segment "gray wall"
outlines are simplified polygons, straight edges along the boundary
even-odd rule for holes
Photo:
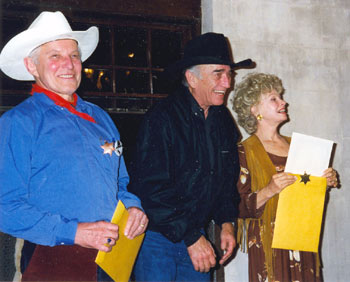
[[[281,134],[290,135],[293,131],[328,139],[335,141],[336,145],[333,167],[339,172],[342,185],[341,189],[333,189],[330,193],[325,215],[325,221],[321,249],[324,280],[331,282],[349,281],[350,277],[349,226],[349,207],[347,203],[350,196],[350,122],[350,81],[347,77],[350,70],[350,1],[345,0],[202,0],[202,32],[212,31],[224,33],[230,40],[235,61],[251,57],[257,64],[255,71],[276,74],[282,79],[286,90],[284,97],[289,103],[289,114],[291,121],[282,127]],[[237,256],[225,269],[227,281],[246,281],[246,258],[239,252]],[[239,82],[247,70],[239,70],[235,80]],[[246,133],[242,130],[245,138]]]

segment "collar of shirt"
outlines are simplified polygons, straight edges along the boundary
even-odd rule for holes
[[[187,102],[189,103],[191,110],[192,113],[197,116],[203,117],[204,120],[204,111],[200,106],[188,89],[187,87],[186,89],[186,94],[185,96],[188,101]],[[220,109],[221,106],[210,106],[208,111],[208,115],[207,120],[209,116],[215,112]]]
[[[79,116],[79,117],[91,122],[96,123],[96,122],[93,117],[92,118],[89,114],[77,111],[75,108],[77,104],[78,97],[76,93],[73,94],[73,102],[69,102],[57,94],[41,87],[37,84],[33,84],[32,86],[31,95],[35,93],[42,93],[52,100],[58,106],[66,108],[68,111],[75,115]]]

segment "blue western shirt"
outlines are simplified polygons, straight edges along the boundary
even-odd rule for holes
[[[22,238],[38,244],[51,246],[63,244],[73,244],[78,222],[93,222],[101,220],[110,221],[118,200],[122,200],[126,207],[141,207],[139,199],[126,190],[129,179],[123,157],[118,155],[114,152],[105,154],[102,145],[120,140],[118,131],[107,113],[95,105],[84,101],[78,97],[76,110],[88,114],[94,118],[96,123],[91,122],[71,113],[65,108],[58,106],[43,93],[34,93],[34,95],[3,115],[0,120],[0,230],[13,236]]]

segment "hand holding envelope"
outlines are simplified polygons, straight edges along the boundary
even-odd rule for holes
[[[144,233],[132,239],[128,239],[124,234],[125,229],[128,219],[129,214],[124,205],[121,201],[119,201],[111,221],[119,226],[119,238],[116,242],[116,244],[109,253],[99,251],[95,261],[114,281],[127,282],[129,280],[134,263],[140,247],[144,237]]]
[[[272,248],[276,248],[314,252],[318,252],[319,239],[323,214],[324,203],[327,181],[325,177],[321,177],[328,167],[333,146],[333,141],[318,138],[297,133],[293,133],[286,165],[285,171],[293,174],[298,177],[297,181],[283,190],[279,195]]]
[[[327,187],[330,188],[334,188],[338,187],[338,175],[336,171],[332,168],[327,168],[322,176],[323,178],[324,176],[327,180]]]

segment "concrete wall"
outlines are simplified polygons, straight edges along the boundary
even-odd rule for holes
[[[322,238],[321,253],[325,281],[334,282],[350,281],[350,255],[348,238],[350,238],[349,212],[350,186],[350,121],[350,79],[347,79],[350,72],[350,1],[344,0],[202,0],[202,32],[212,31],[224,33],[230,40],[235,61],[251,57],[257,64],[255,71],[277,74],[283,81],[286,91],[284,97],[289,103],[289,114],[291,121],[282,127],[281,133],[289,135],[294,131],[319,137],[334,140],[336,145],[333,167],[339,172],[342,185],[341,189],[333,189],[329,194],[329,199],[326,209],[324,230]],[[227,281],[247,281],[245,266],[247,257],[240,253],[225,269]],[[240,81],[243,75],[250,71],[240,70],[235,80]],[[241,130],[246,138],[246,133]]]

